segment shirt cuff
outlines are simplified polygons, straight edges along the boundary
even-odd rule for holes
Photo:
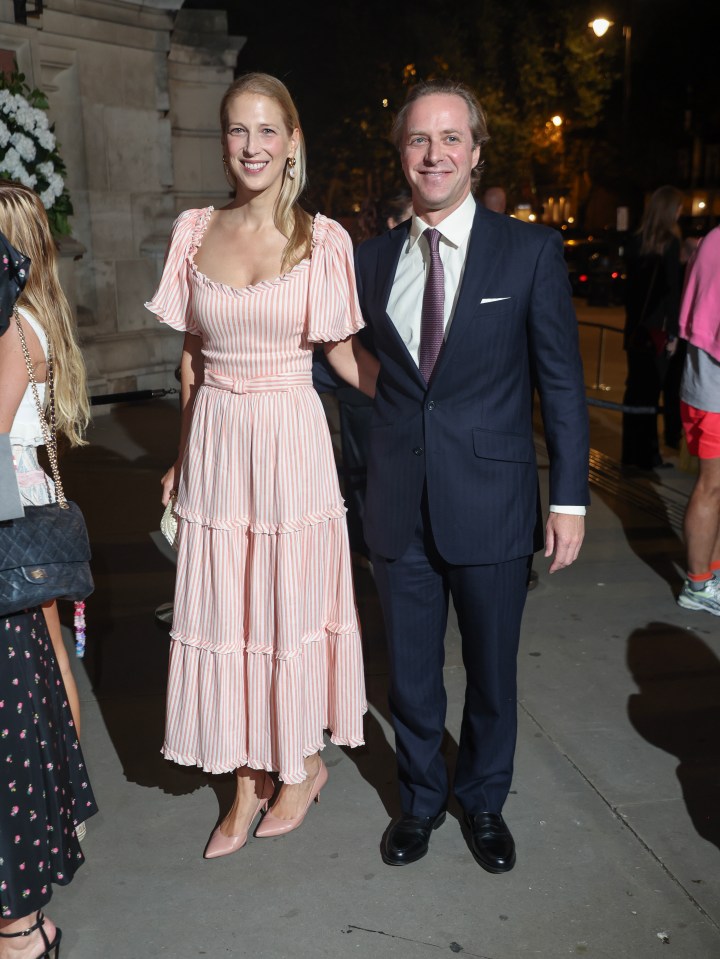
[[[586,507],[577,505],[553,505],[551,504],[549,508],[549,512],[554,512],[575,515],[586,516]]]

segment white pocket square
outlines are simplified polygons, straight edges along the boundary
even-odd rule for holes
[[[485,298],[481,299],[481,304],[492,303],[496,302],[510,299],[511,297],[508,296],[504,297]]]

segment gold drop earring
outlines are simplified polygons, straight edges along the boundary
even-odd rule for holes
[[[287,161],[288,170],[288,174],[291,179],[294,179],[296,175],[295,169],[296,165],[296,160],[294,156],[290,156]]]

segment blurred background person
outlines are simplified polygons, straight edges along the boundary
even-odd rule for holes
[[[657,407],[671,358],[677,346],[681,282],[681,264],[680,257],[681,235],[677,220],[682,210],[682,194],[673,186],[663,186],[654,192],[647,203],[640,228],[628,245],[627,266],[626,320],[624,332],[624,346],[627,357],[627,374],[624,404],[635,407]],[[657,413],[623,413],[622,465],[649,470],[665,465],[660,454],[657,426]]]
[[[384,200],[381,205],[382,215],[384,222],[384,228],[388,229],[392,229],[404,222],[412,216],[412,198],[410,192],[406,190],[403,190],[398,193]],[[384,231],[380,229],[376,235]]]
[[[698,477],[688,503],[684,521],[684,531],[687,549],[687,577],[678,598],[678,604],[685,609],[702,610],[720,616],[720,227],[715,227],[702,242],[690,266],[680,314],[680,334],[688,343],[681,389],[681,413],[689,452],[699,458]]]
[[[389,195],[379,199],[369,197],[362,203],[354,233],[357,245],[368,239],[375,237],[409,219],[412,214],[412,199],[410,193],[404,189],[396,194]]]
[[[503,214],[507,212],[507,199],[505,190],[499,186],[488,187],[483,194],[482,201],[485,207],[491,211]]]
[[[382,213],[380,203],[375,197],[366,197],[363,201],[355,223],[354,235],[356,245],[382,232]]]

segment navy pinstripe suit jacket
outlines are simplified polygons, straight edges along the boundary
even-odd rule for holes
[[[399,256],[409,231],[409,222],[361,245],[356,253],[356,271],[361,308],[381,364],[369,441],[365,536],[371,550],[393,560],[403,554],[416,528],[423,489],[426,484],[432,532],[441,555],[449,563],[467,565],[499,563],[527,555],[542,546],[542,528],[532,424],[533,386],[538,389],[550,462],[550,502],[561,505],[588,504],[588,420],[576,322],[560,236],[551,229],[495,214],[477,205],[464,273],[453,321],[428,388],[386,310]]]

